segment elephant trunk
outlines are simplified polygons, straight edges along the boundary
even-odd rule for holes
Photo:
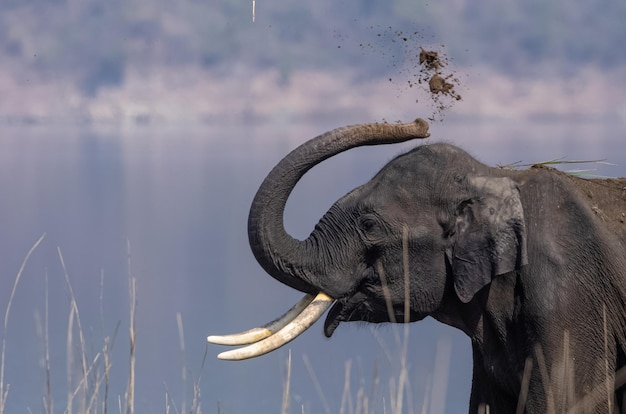
[[[296,184],[307,171],[324,160],[349,149],[360,146],[396,143],[418,138],[425,138],[429,136],[427,122],[417,118],[414,122],[405,124],[364,124],[339,128],[323,134],[299,146],[279,162],[264,180],[254,198],[249,215],[248,230],[250,245],[257,260],[267,273],[279,281],[297,290],[312,294],[319,292],[322,285],[329,286],[332,280],[321,284],[317,279],[324,275],[317,274],[322,267],[320,257],[324,250],[320,248],[320,241],[310,236],[302,241],[295,239],[286,232],[283,219],[286,202]],[[341,292],[325,292],[333,296]]]

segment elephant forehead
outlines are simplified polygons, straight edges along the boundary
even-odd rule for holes
[[[367,194],[373,197],[383,198],[384,200],[393,199],[400,201],[403,199],[409,199],[414,202],[417,197],[426,199],[438,191],[436,188],[440,179],[437,172],[431,169],[421,167],[419,168],[392,164],[382,170],[367,184]]]
[[[426,227],[436,223],[443,210],[448,211],[448,198],[455,198],[450,196],[450,190],[434,191],[428,183],[418,183],[401,180],[396,182],[380,180],[368,183],[355,201],[360,212],[375,212],[391,224],[400,224],[405,223],[413,226],[420,223]]]
[[[366,210],[376,211],[384,215],[391,216],[402,214],[403,212],[415,215],[417,206],[423,207],[428,201],[429,195],[422,191],[416,191],[415,186],[411,187],[401,182],[390,182],[378,181],[363,191],[361,201]]]

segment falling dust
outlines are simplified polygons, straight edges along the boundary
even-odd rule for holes
[[[420,89],[425,93],[433,111],[427,118],[432,121],[442,121],[447,110],[451,108],[456,101],[460,101],[462,97],[457,91],[460,87],[460,81],[455,72],[448,69],[449,61],[443,45],[436,49],[430,46],[426,48],[422,46],[429,43],[419,31],[408,33],[388,27],[382,30],[378,27],[371,26],[370,29],[377,30],[375,42],[363,43],[359,45],[363,52],[370,51],[385,59],[390,67],[388,81],[399,86],[399,94],[414,93],[415,88]],[[420,98],[416,98],[415,103],[421,103]]]
[[[440,60],[438,52],[434,51],[429,51],[422,49],[419,55],[419,62],[422,68],[419,72],[427,77],[430,76],[430,80],[428,82],[430,93],[435,95],[440,94],[447,95],[457,100],[461,100],[461,95],[457,94],[454,89],[454,84],[447,82],[454,75],[448,75],[444,78],[441,74],[442,69],[447,65]],[[452,80],[458,82],[457,78]]]
[[[409,88],[417,86],[425,90],[433,108],[433,114],[427,118],[432,121],[442,121],[446,111],[452,107],[455,101],[460,101],[462,98],[455,87],[460,85],[460,81],[454,74],[447,71],[448,59],[445,53],[441,51],[429,50],[417,45],[415,41],[418,33],[413,33],[412,37],[406,36],[401,32],[395,32],[397,37],[404,43],[404,60],[401,71]],[[420,103],[418,98],[415,103]],[[419,53],[416,51],[419,46]]]

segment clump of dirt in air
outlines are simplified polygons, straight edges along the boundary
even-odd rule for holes
[[[443,112],[451,106],[453,101],[458,101],[462,99],[461,95],[456,92],[455,85],[459,85],[459,80],[452,73],[448,74],[444,73],[447,63],[447,59],[444,54],[441,58],[439,52],[432,50],[426,50],[420,47],[419,59],[420,71],[415,75],[418,84],[423,84],[427,82],[432,101],[435,105],[436,114],[443,118]],[[435,121],[435,116],[428,118]]]
[[[451,70],[444,46],[434,47],[425,45],[433,45],[434,36],[427,36],[418,31],[408,32],[393,29],[392,27],[370,26],[371,30],[375,31],[375,36],[371,41],[359,43],[362,55],[374,55],[375,59],[371,59],[367,66],[374,72],[383,72],[381,62],[388,68],[384,72],[388,80],[399,87],[398,97],[407,93],[414,94],[419,91],[414,101],[422,106],[424,102],[432,108],[431,116],[425,116],[431,121],[442,121],[446,111],[452,107],[455,102],[462,99],[457,90],[462,86],[454,70]],[[419,112],[424,111],[420,106]]]
[[[427,51],[422,48],[419,57],[419,62],[425,69],[430,70],[439,70],[443,66],[440,62],[438,52],[434,51]]]
[[[430,78],[428,81],[429,89],[432,94],[452,94],[455,99],[459,100],[461,99],[460,95],[454,96],[454,85],[448,82],[445,78],[441,76],[441,69],[446,66],[440,62],[438,52],[434,51],[429,51],[422,49],[419,55],[419,63],[423,68],[420,72]],[[429,75],[433,72],[432,76]]]
[[[434,112],[426,118],[432,121],[442,121],[446,111],[452,107],[455,102],[463,99],[457,91],[460,87],[460,82],[454,71],[449,70],[449,62],[443,45],[438,48],[424,46],[432,43],[433,38],[428,39],[419,31],[408,33],[394,29],[390,27],[384,28],[373,26],[369,28],[377,31],[375,41],[361,44],[359,45],[364,52],[373,52],[378,56],[384,58],[389,68],[388,81],[401,87],[399,94],[414,93],[416,89],[424,91],[416,97],[415,102],[419,104],[425,102],[431,106]],[[422,97],[426,93],[426,100]]]
[[[434,74],[429,81],[429,88],[431,93],[436,94],[440,93],[445,94],[454,93],[453,90],[454,86],[446,81],[445,79],[438,74]],[[460,99],[460,94],[454,97],[458,100]]]

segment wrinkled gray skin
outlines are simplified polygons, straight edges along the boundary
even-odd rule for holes
[[[422,145],[392,160],[368,182],[339,199],[325,214],[305,241],[294,240],[283,227],[283,210],[289,194],[301,176],[320,161],[351,147],[389,142],[389,125],[371,125],[337,130],[307,142],[282,160],[264,181],[254,201],[249,218],[249,238],[257,260],[272,277],[305,293],[322,291],[336,299],[323,328],[329,338],[340,323],[349,321],[386,322],[418,321],[428,316],[464,331],[471,339],[474,362],[470,412],[503,413],[514,413],[519,405],[528,413],[573,412],[622,412],[623,377],[614,373],[626,364],[626,237],[625,226],[609,228],[571,178],[545,168],[514,171],[487,167],[455,146],[443,144]],[[408,280],[404,280],[403,239],[408,252]],[[405,281],[408,286],[409,314],[405,316]]]

